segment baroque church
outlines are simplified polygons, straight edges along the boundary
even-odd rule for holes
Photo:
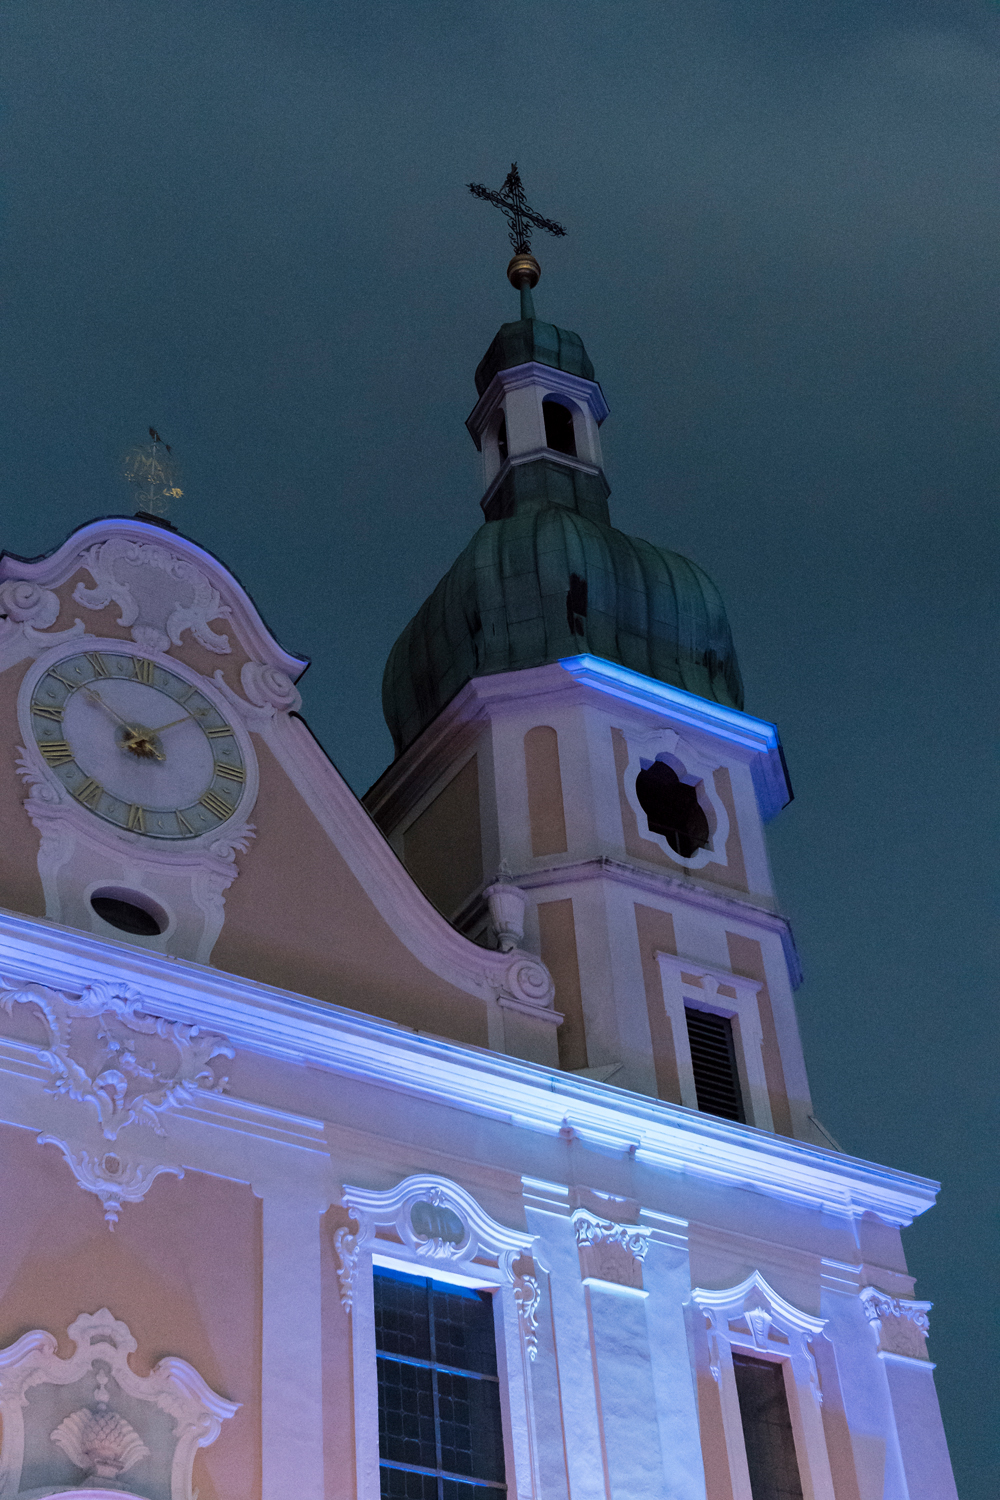
[[[482,461],[482,525],[391,649],[383,700],[396,758],[359,801],[308,730],[296,684],[307,663],[282,649],[226,565],[152,514],[90,521],[42,558],[0,560],[0,1135],[6,1211],[0,1221],[0,1500],[380,1500],[955,1500],[927,1346],[929,1302],[915,1299],[900,1232],[934,1204],[937,1183],[844,1154],[814,1117],[794,1008],[799,961],[771,884],[764,828],[792,796],[776,727],[748,713],[723,601],[697,563],[613,527],[599,435],[609,410],[580,336],[535,317],[536,261],[519,253],[509,268],[522,316],[502,326],[478,366],[468,430]]]

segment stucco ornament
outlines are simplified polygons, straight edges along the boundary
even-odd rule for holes
[[[823,1402],[815,1358],[810,1347],[811,1342],[821,1336],[826,1326],[826,1320],[812,1316],[788,1303],[771,1288],[760,1272],[756,1271],[736,1287],[720,1290],[694,1288],[690,1299],[704,1312],[709,1337],[710,1369],[716,1382],[722,1382],[723,1367],[727,1362],[731,1370],[731,1348],[743,1348],[774,1356],[790,1358],[797,1377],[807,1383],[817,1407]]]
[[[148,1376],[136,1376],[128,1360],[138,1346],[127,1325],[106,1309],[78,1316],[67,1331],[76,1348],[68,1360],[57,1356],[58,1341],[48,1330],[34,1329],[0,1352],[0,1411],[3,1421],[3,1445],[0,1454],[0,1500],[49,1492],[123,1493],[122,1475],[140,1495],[167,1495],[172,1500],[197,1500],[191,1483],[195,1451],[215,1441],[223,1421],[234,1415],[240,1406],[214,1393],[190,1363],[172,1356],[159,1361]]]
[[[531,1252],[534,1236],[502,1225],[490,1217],[466,1190],[446,1178],[421,1173],[407,1178],[385,1193],[345,1185],[341,1203],[359,1226],[357,1233],[344,1226],[334,1236],[343,1307],[352,1311],[358,1267],[362,1253],[378,1251],[382,1239],[386,1252],[411,1260],[417,1274],[433,1276],[436,1265],[477,1277],[491,1262],[501,1282],[511,1286],[526,1354],[533,1361],[537,1353],[537,1311],[541,1293],[536,1279],[514,1265]]]
[[[43,631],[54,624],[60,612],[60,602],[56,593],[28,580],[10,579],[0,585],[0,613],[19,624],[26,624]]]
[[[99,984],[88,986],[77,998],[36,983],[12,986],[0,980],[0,1007],[12,1014],[14,1004],[33,1004],[39,1010],[49,1033],[49,1045],[42,1055],[53,1076],[49,1091],[91,1104],[96,1110],[105,1139],[113,1142],[124,1127],[136,1123],[148,1126],[158,1135],[165,1133],[159,1116],[178,1104],[192,1101],[199,1090],[222,1092],[228,1080],[213,1065],[218,1057],[233,1058],[234,1048],[225,1038],[188,1023],[167,1020],[144,1012],[142,996],[130,987]]]
[[[278,668],[255,661],[248,661],[241,670],[241,681],[247,700],[259,707],[271,707],[279,712],[298,710],[301,706],[301,696],[290,676]]]
[[[83,621],[77,618],[70,627],[61,631],[50,631],[60,612],[60,600],[55,592],[27,579],[10,578],[0,583],[0,672],[25,657],[35,656],[54,646],[85,634]]]
[[[219,655],[231,652],[229,637],[212,630],[211,622],[232,614],[203,572],[195,564],[164,545],[114,537],[85,551],[80,563],[95,580],[92,588],[79,581],[74,590],[73,599],[87,609],[100,610],[115,602],[121,611],[117,624],[130,629],[131,637],[143,651],[167,653],[172,646],[180,645],[184,632],[189,630],[203,647]]]
[[[886,1354],[923,1361],[927,1361],[926,1339],[929,1331],[929,1312],[934,1304],[927,1302],[893,1297],[869,1285],[860,1294],[865,1314],[876,1337],[879,1354]]]
[[[618,1223],[600,1218],[584,1209],[576,1209],[572,1216],[580,1257],[582,1275],[587,1280],[642,1292],[642,1264],[648,1250],[652,1229],[632,1223]]]
[[[194,1101],[199,1092],[223,1092],[228,1079],[217,1067],[218,1059],[234,1057],[234,1047],[223,1037],[186,1022],[168,1020],[146,1012],[141,994],[126,986],[95,983],[76,997],[34,982],[14,984],[0,978],[0,1008],[12,1015],[16,1005],[32,1006],[47,1030],[47,1044],[38,1054],[51,1079],[45,1091],[73,1102],[81,1116],[70,1133],[45,1131],[38,1136],[39,1144],[57,1144],[81,1188],[98,1196],[110,1227],[115,1226],[123,1203],[140,1201],[161,1171],[182,1175],[178,1168],[146,1160],[133,1141],[126,1150],[117,1145],[119,1136],[130,1126],[147,1126],[157,1137],[165,1134],[163,1119],[174,1107]]]

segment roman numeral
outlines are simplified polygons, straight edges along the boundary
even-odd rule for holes
[[[56,767],[72,762],[74,758],[73,752],[68,742],[61,740],[39,743],[39,748],[48,765]]]
[[[199,799],[199,803],[221,820],[229,817],[234,809],[218,794],[210,788]]]
[[[79,684],[69,682],[64,678],[54,669],[50,669],[47,675],[55,679],[70,691],[74,691]]]
[[[214,766],[215,774],[220,777],[241,783],[245,781],[245,770],[240,766],[235,766],[215,761]]]
[[[145,685],[152,686],[155,667],[154,663],[146,659],[132,658],[133,671],[134,679]]]
[[[104,788],[92,778],[87,778],[81,785],[73,791],[73,795],[77,800],[93,809],[97,806],[103,794]]]
[[[220,727],[210,727],[203,730],[208,738],[218,738],[232,736],[233,732],[232,728],[226,724]]]
[[[146,829],[145,822],[145,809],[140,805],[133,804],[129,806],[127,821],[127,828],[131,831],[136,831],[140,833],[145,833]]]
[[[55,708],[32,703],[31,706],[31,712],[36,715],[53,721],[58,723],[62,723],[63,713],[62,708]]]
[[[110,676],[107,669],[99,653],[86,653],[86,658],[90,662],[95,678],[102,678]]]
[[[191,824],[185,819],[181,810],[176,810],[175,815],[178,824],[186,835],[192,835],[195,831]]]

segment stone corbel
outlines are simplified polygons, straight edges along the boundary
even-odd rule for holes
[[[878,1354],[913,1359],[929,1363],[926,1342],[929,1329],[929,1313],[933,1303],[908,1299],[895,1298],[868,1285],[860,1293],[864,1311],[875,1336]]]
[[[623,1224],[599,1218],[585,1209],[579,1208],[572,1215],[580,1258],[581,1272],[585,1284],[598,1284],[644,1295],[642,1271],[652,1232],[651,1228],[637,1224]]]
[[[563,1014],[554,1009],[555,986],[548,969],[535,955],[515,949],[510,955],[511,960],[496,991],[497,1002],[501,1008],[512,1009],[557,1026],[564,1020]]]

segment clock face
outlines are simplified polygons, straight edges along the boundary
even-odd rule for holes
[[[186,840],[212,831],[234,815],[246,783],[246,767],[235,732],[213,700],[191,683],[150,659],[104,648],[63,658],[43,674],[33,689],[30,704],[31,725],[36,747],[68,793],[95,816],[124,830],[162,840]]]

